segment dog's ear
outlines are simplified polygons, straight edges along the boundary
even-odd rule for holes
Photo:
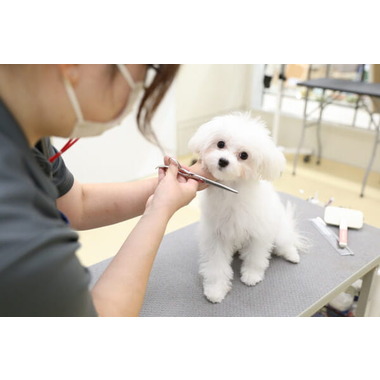
[[[285,167],[286,160],[283,153],[273,143],[272,147],[263,151],[263,155],[259,170],[262,179],[272,181],[280,177]]]
[[[199,129],[191,138],[189,141],[188,146],[189,150],[193,153],[195,153],[199,154],[201,149],[201,142],[199,136]]]
[[[199,154],[206,149],[206,147],[209,143],[209,126],[210,122],[205,124],[201,125],[189,141],[188,146],[189,150],[194,153]]]

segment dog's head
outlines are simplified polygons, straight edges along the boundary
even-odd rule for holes
[[[234,181],[242,179],[263,179],[271,181],[279,177],[285,165],[285,158],[281,151],[276,147],[263,121],[258,118],[252,119],[249,114],[232,114],[228,115],[216,117],[210,121],[200,126],[198,130],[189,142],[189,148],[194,152],[198,154],[205,168],[218,180]]]

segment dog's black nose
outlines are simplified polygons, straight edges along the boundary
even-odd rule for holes
[[[223,158],[220,158],[219,161],[219,166],[223,168],[229,165],[229,161]]]

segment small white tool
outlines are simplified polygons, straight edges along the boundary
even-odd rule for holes
[[[348,246],[344,248],[340,248],[338,244],[339,239],[337,235],[333,232],[331,228],[329,228],[322,218],[318,217],[311,219],[310,220],[316,228],[321,234],[330,244],[336,251],[338,253],[342,256],[354,255],[354,253]]]
[[[343,248],[347,247],[348,236],[347,232],[348,228],[360,229],[363,225],[363,213],[360,211],[346,208],[329,206],[325,208],[324,221],[328,224],[339,226],[339,247]]]

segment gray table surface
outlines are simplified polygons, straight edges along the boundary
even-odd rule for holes
[[[318,78],[296,83],[297,85],[312,88],[317,88],[326,89],[343,92],[353,93],[361,95],[380,97],[380,83],[372,83],[357,81],[340,79],[328,78]]]
[[[140,315],[148,317],[277,317],[311,315],[327,302],[380,263],[380,229],[366,225],[360,230],[349,230],[349,246],[354,252],[355,256],[340,256],[322,236],[309,219],[323,215],[323,208],[286,194],[280,194],[283,201],[290,200],[295,206],[301,231],[309,240],[311,246],[307,252],[301,252],[301,263],[293,264],[274,256],[266,273],[265,280],[253,287],[249,287],[240,282],[239,273],[241,262],[237,256],[233,261],[234,277],[232,289],[221,304],[211,304],[203,295],[201,278],[198,272],[198,254],[197,233],[198,223],[193,224],[165,236],[156,258],[151,274],[143,307]],[[112,259],[108,259],[89,267],[92,276],[92,287]],[[337,228],[331,227],[336,232]]]

